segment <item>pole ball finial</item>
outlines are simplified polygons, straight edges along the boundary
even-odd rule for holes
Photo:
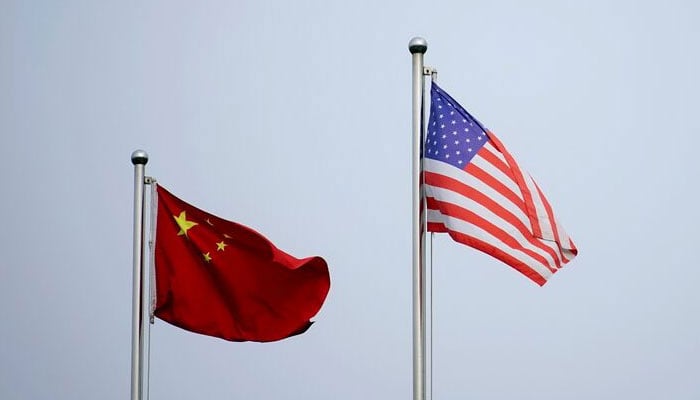
[[[145,151],[141,150],[136,150],[132,153],[131,158],[131,160],[134,165],[142,164],[145,165],[148,161],[148,155]]]
[[[413,37],[409,42],[409,47],[408,45],[409,50],[412,54],[419,53],[425,53],[427,50],[427,42],[424,38],[420,37]]]

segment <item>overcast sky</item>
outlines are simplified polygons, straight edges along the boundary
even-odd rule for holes
[[[581,254],[541,288],[504,264],[440,235],[434,238],[434,399],[700,399],[700,266],[697,262],[700,170],[695,153],[700,145],[699,7],[694,1],[433,1],[172,1],[124,2],[4,0],[0,17],[0,216],[0,399],[123,399],[129,396],[130,370],[133,170],[129,154],[140,147],[151,155],[145,172],[179,197],[210,212],[255,228],[283,249],[299,257],[321,254],[329,263],[333,288],[309,332],[274,344],[235,343],[187,332],[156,319],[151,338],[151,399],[409,399],[411,395],[411,60],[406,44],[416,34],[429,40],[426,64],[438,69],[440,85],[495,133],[540,184]]]

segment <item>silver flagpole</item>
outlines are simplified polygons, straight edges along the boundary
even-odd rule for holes
[[[142,300],[143,284],[142,273],[143,275],[144,209],[145,166],[148,161],[148,154],[142,150],[135,150],[130,157],[134,167],[134,220],[133,243],[133,275],[132,298],[132,343],[131,366],[131,400],[142,400],[142,360],[143,320],[143,305]]]
[[[412,123],[413,143],[412,154],[412,234],[413,296],[413,400],[425,400],[425,384],[426,380],[425,357],[425,276],[423,222],[424,214],[421,210],[423,200],[421,179],[422,167],[421,151],[424,126],[423,127],[424,54],[427,50],[427,41],[419,37],[415,37],[409,41],[409,50],[412,55]]]

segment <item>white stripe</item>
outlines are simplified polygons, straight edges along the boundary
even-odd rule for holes
[[[570,239],[566,231],[556,217],[553,208],[550,203],[551,212],[554,217],[554,221],[548,221],[552,224],[553,230],[556,228],[557,235],[557,239],[563,249],[569,250],[569,241]],[[531,175],[530,177],[536,185],[534,179]]]
[[[519,187],[515,181],[508,175],[504,173],[492,163],[488,161],[480,155],[481,149],[476,157],[471,161],[477,166],[483,169],[498,180],[508,184],[508,186],[518,197],[522,199],[522,195]],[[504,155],[489,142],[483,146],[482,150],[490,152],[505,165],[509,165]]]
[[[566,263],[572,260],[575,256],[575,255],[572,250],[568,249],[564,248],[566,249],[562,249],[562,253],[565,260],[564,262]],[[569,246],[567,242],[567,247]]]
[[[564,263],[568,262],[575,257],[571,250],[572,250],[569,246],[570,239],[568,235],[562,226],[555,217],[554,222],[557,229],[557,233],[559,253],[560,253]],[[553,215],[555,213],[552,211]]]
[[[506,174],[500,169],[486,159],[481,156],[477,154],[477,156],[472,159],[472,163],[474,166],[479,168],[497,180],[502,183],[512,192],[524,203],[522,192],[517,184],[510,176]]]
[[[548,240],[555,240],[551,225],[543,203],[535,185],[530,175],[521,169],[523,179],[529,191],[535,210],[536,216],[535,214],[536,220],[542,235],[541,238]]]
[[[504,155],[496,148],[493,145],[491,141],[488,141],[483,147],[483,148],[488,150],[492,153],[506,165],[508,165],[508,163]]]
[[[545,200],[543,195],[540,195],[535,182],[531,175],[527,174],[525,177],[528,183],[528,187],[532,187],[531,193],[538,212],[538,221],[542,230],[542,239],[548,241],[552,241],[553,245],[560,244],[557,247],[557,251],[565,262],[568,262],[574,254],[569,251],[569,238],[566,232],[556,218],[555,216],[551,221],[544,205]],[[540,210],[536,206],[541,203],[542,210],[542,214],[539,214]],[[554,212],[552,209],[552,214],[554,217]],[[555,229],[557,234],[555,238]]]
[[[535,272],[547,280],[553,273],[538,261],[533,259],[527,254],[520,250],[507,246],[500,240],[478,226],[465,222],[459,219],[446,216],[436,210],[428,210],[427,215],[429,222],[434,222],[443,223],[450,230],[462,233],[466,235],[474,237],[499,249],[531,268]]]
[[[558,246],[556,242],[540,238],[536,238],[539,242],[540,243],[544,245],[553,250],[554,254],[556,254],[558,262],[559,262],[559,267],[557,268],[561,268],[566,261],[559,246]]]
[[[564,264],[566,260],[561,247],[557,244],[554,234],[554,228],[557,220],[551,221],[546,211],[545,204],[546,200],[537,189],[536,183],[529,173],[522,172],[526,174],[524,177],[525,181],[528,185],[537,213],[537,220],[541,230],[542,234],[540,238],[542,243],[555,250],[559,257],[560,261]],[[561,241],[557,243],[563,243]]]

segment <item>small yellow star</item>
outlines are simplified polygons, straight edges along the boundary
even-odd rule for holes
[[[197,223],[192,221],[188,221],[186,218],[186,213],[187,212],[183,211],[178,215],[180,216],[173,216],[173,217],[180,228],[180,231],[178,232],[178,236],[182,236],[183,235],[187,236],[187,231],[193,227],[193,226],[198,225]]]
[[[209,226],[214,226],[214,225],[210,220],[208,217],[206,220],[207,224],[211,225]]]
[[[231,238],[232,237],[227,234],[222,235],[226,238],[231,239]]]
[[[220,242],[216,243],[217,245],[217,251],[224,251],[227,245],[223,240]]]
[[[205,260],[205,262],[209,263],[212,259],[212,257],[211,257],[209,252],[205,253],[203,253],[203,256]]]

